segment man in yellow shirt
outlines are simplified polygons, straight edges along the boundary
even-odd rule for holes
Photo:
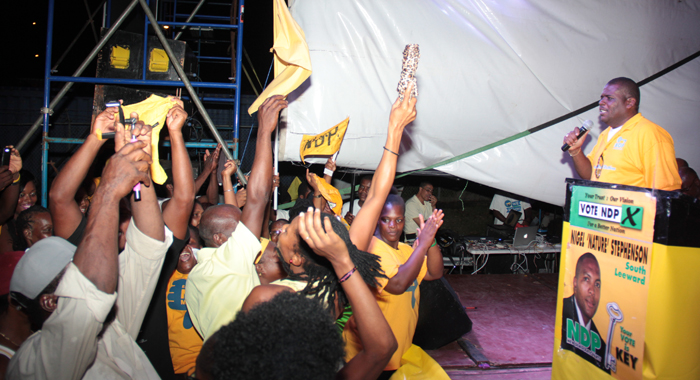
[[[570,146],[569,153],[573,159],[576,171],[583,179],[664,190],[678,190],[682,186],[675,158],[674,142],[669,133],[659,126],[644,118],[639,112],[640,94],[638,85],[632,79],[621,77],[610,80],[604,88],[599,101],[599,120],[609,127],[601,134],[592,152],[587,157],[580,152],[588,132],[578,139],[578,127],[564,137],[564,143]]]

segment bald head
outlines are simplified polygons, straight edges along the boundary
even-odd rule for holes
[[[239,208],[232,205],[216,205],[218,206],[209,207],[202,215],[199,228],[201,237],[207,247],[218,247],[227,241],[229,236],[234,232],[241,218],[241,212]]]
[[[688,167],[689,166],[686,160],[681,158],[676,158],[678,168]]]

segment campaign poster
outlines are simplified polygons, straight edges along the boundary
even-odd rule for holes
[[[616,379],[642,379],[644,340],[656,201],[649,193],[575,186],[572,190],[569,233],[565,238],[566,252],[564,261],[563,298],[558,305],[558,312],[562,313],[560,349],[571,351],[600,370]]]

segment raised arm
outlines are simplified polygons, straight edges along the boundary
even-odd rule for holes
[[[270,239],[270,234],[269,227],[270,223],[276,221],[272,217],[273,212],[272,207],[272,198],[274,193],[279,186],[279,174],[274,174],[272,180],[271,197],[266,206],[265,213],[261,228],[262,229],[261,233],[262,233],[261,237],[268,239]]]
[[[423,223],[423,215],[419,216],[420,222],[419,226],[418,237],[414,243],[414,251],[406,262],[400,266],[396,275],[390,278],[384,289],[392,294],[399,295],[403,294],[418,276],[427,253],[428,254],[437,231],[442,224],[444,215],[441,210],[435,210],[428,220]],[[430,275],[426,274],[426,279],[436,279],[442,277],[442,261],[439,268],[435,268],[434,261],[429,258],[428,269]]]
[[[131,198],[131,209],[134,222],[137,228],[145,235],[159,241],[165,241],[165,232],[163,218],[156,196],[154,187],[150,185],[150,176],[149,181],[145,182],[145,186],[141,186],[141,201],[136,201],[132,193]],[[115,138],[115,149],[120,149],[130,141],[132,134],[145,144],[143,148],[146,155],[151,156],[151,136],[152,128],[139,121],[133,131],[125,131],[121,124],[117,123]],[[138,118],[138,114],[132,111],[131,118]]]
[[[218,166],[218,158],[220,153],[221,145],[219,144],[215,150],[210,154],[209,150],[205,151],[204,161],[205,161],[202,171],[196,179],[195,182],[195,196],[209,177],[213,178],[209,183],[206,191],[206,195],[200,198],[200,202],[204,202],[216,204],[219,203],[211,200],[218,197],[218,184],[216,180],[216,169]]]
[[[255,156],[248,185],[249,192],[241,219],[245,226],[257,237],[261,237],[261,228],[266,205],[270,197],[272,177],[272,155],[271,134],[275,130],[281,110],[287,107],[287,102],[282,95],[275,95],[265,100],[258,110],[258,129]]]
[[[228,160],[225,164],[225,168],[222,172],[223,185],[224,195],[224,200],[225,204],[233,205],[239,207],[235,194],[233,191],[232,175],[236,172],[237,168],[236,162],[232,160]]]
[[[341,285],[353,309],[353,316],[356,322],[358,334],[362,342],[363,349],[338,372],[336,379],[373,379],[378,377],[388,363],[398,346],[397,342],[391,329],[380,309],[373,295],[359,273],[352,272],[355,266],[350,258],[346,244],[333,230],[330,220],[325,217],[322,223],[320,210],[316,209],[313,213],[309,212],[303,215],[299,228],[300,236],[309,236],[307,243],[318,254],[327,258],[332,264],[336,274],[341,279],[345,278]]]
[[[325,181],[329,184],[331,184],[333,174],[336,169],[336,164],[333,158],[334,157],[329,157],[324,167],[324,175],[323,177]]]
[[[13,217],[17,204],[20,191],[19,187],[19,172],[22,167],[22,161],[18,151],[11,146],[7,146],[11,149],[10,165],[0,167],[0,225],[4,224]]]
[[[389,193],[395,177],[401,138],[404,128],[416,118],[416,98],[409,96],[405,96],[403,101],[397,99],[392,106],[386,139],[381,160],[374,175],[371,187],[363,206],[355,217],[350,230],[350,238],[359,250],[366,250],[374,233],[383,205]],[[414,84],[410,84],[405,93],[411,93]]]
[[[150,156],[142,149],[147,145],[140,141],[132,144],[128,144],[111,157],[102,174],[101,185],[97,188],[91,204],[92,210],[89,214],[84,236],[76,251],[73,262],[87,279],[91,281],[99,290],[111,294],[116,290],[118,274],[118,239],[117,235],[119,219],[119,200],[130,192],[135,184],[139,182],[150,183],[150,179],[147,173],[149,168]]]
[[[173,183],[174,188],[173,197],[167,204],[163,210],[162,216],[165,223],[173,233],[174,237],[183,240],[185,239],[194,202],[195,190],[191,164],[182,132],[182,128],[187,118],[187,114],[184,109],[182,101],[175,98],[169,98],[177,104],[171,108],[168,113],[166,119],[166,125],[169,131],[171,146]]]
[[[319,181],[320,179],[316,174],[312,173],[307,169],[306,177],[308,185],[312,190],[311,194],[313,203],[315,209],[320,210],[324,210],[324,202],[327,202],[325,198],[323,198],[321,193],[320,188],[316,181]]]
[[[67,239],[73,234],[83,218],[79,205],[75,200],[75,195],[86,176],[94,160],[105,141],[97,136],[114,130],[115,113],[119,111],[117,107],[109,107],[99,114],[92,124],[90,133],[83,144],[63,167],[53,182],[49,194],[49,208],[54,222],[54,235]]]
[[[592,170],[591,163],[587,156],[582,151],[582,146],[589,132],[586,132],[579,140],[577,136],[580,128],[574,128],[574,130],[566,135],[563,142],[571,147],[568,152],[572,158],[575,169],[581,178],[587,180],[591,180]]]

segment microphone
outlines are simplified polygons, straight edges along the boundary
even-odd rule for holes
[[[577,135],[577,139],[581,138],[587,131],[588,133],[588,128],[592,127],[594,123],[590,120],[585,120],[582,126],[579,130],[579,134]],[[564,152],[568,151],[570,147],[568,144],[564,144],[560,149]]]

